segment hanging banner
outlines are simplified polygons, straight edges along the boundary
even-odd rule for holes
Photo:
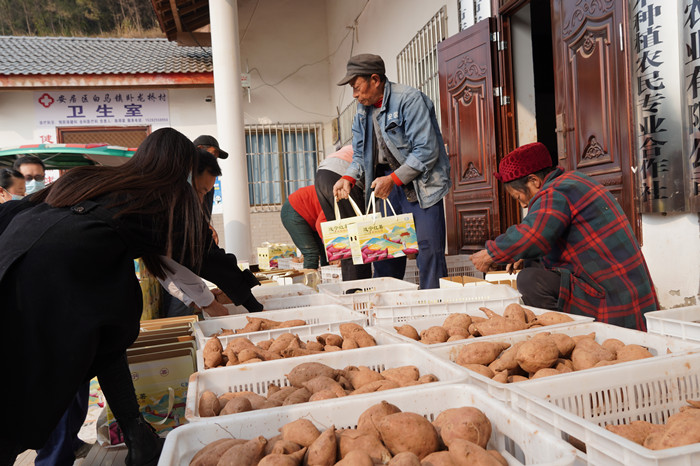
[[[681,85],[683,81],[679,75],[682,68],[679,35],[679,2],[670,2],[663,0],[633,0],[631,31],[633,67],[635,75],[633,80],[634,102],[636,110],[637,172],[640,182],[639,187],[642,212],[670,212],[687,210],[684,155],[683,146],[683,131],[682,92]]]
[[[684,48],[683,61],[685,103],[687,111],[683,112],[686,119],[684,126],[685,131],[684,140],[684,153],[688,155],[684,160],[688,175],[687,191],[688,211],[693,212],[700,212],[700,3],[696,0],[685,0],[682,15],[683,26],[682,35]]]
[[[97,126],[169,126],[169,107],[167,90],[63,90],[34,92],[34,104],[36,123],[36,127]]]

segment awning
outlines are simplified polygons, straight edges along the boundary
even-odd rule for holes
[[[11,167],[16,159],[25,155],[33,155],[39,157],[44,163],[47,169],[66,169],[78,166],[91,165],[119,166],[128,160],[137,149],[109,145],[105,143],[93,143],[91,144],[43,144],[25,145],[0,149],[0,167]]]

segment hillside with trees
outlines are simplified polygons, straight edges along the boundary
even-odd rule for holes
[[[31,36],[115,37],[163,37],[150,1],[145,0],[0,0],[0,35]]]

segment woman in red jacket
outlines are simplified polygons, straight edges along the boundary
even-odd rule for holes
[[[291,236],[293,242],[302,253],[304,258],[304,268],[316,270],[319,266],[319,259],[322,266],[328,265],[325,255],[323,242],[321,238],[321,232],[320,223],[327,221],[318,199],[314,184],[299,189],[290,195],[283,205],[281,211],[282,223]]]

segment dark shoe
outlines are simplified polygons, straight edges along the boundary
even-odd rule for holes
[[[128,452],[125,461],[127,466],[156,466],[165,440],[160,438],[153,427],[140,416],[138,418],[128,421],[124,426],[120,426],[123,433],[125,442],[128,448]]]

